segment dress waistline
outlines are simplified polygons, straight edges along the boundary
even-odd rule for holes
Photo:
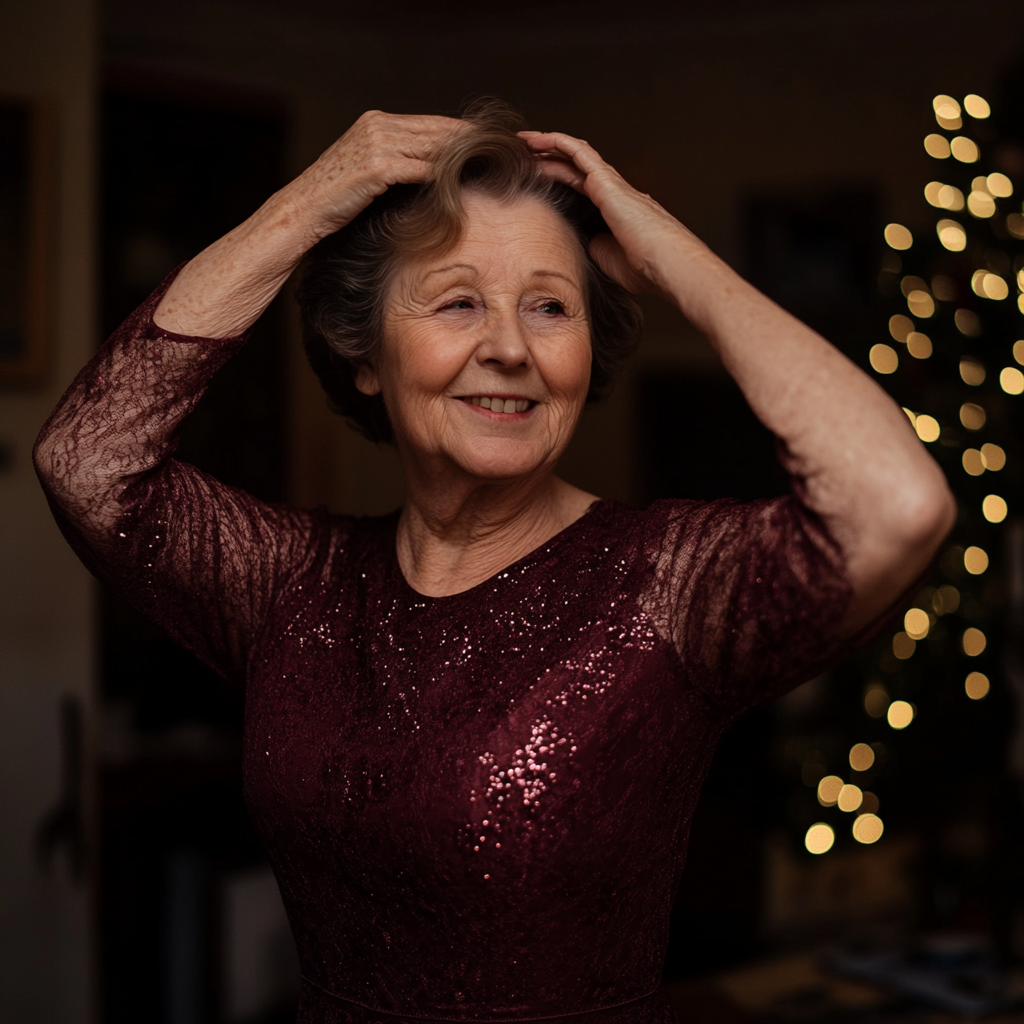
[[[658,989],[641,996],[621,1003],[586,1010],[542,1016],[516,1016],[493,1014],[486,1017],[434,1017],[381,1010],[346,998],[328,990],[303,976],[303,988],[297,1024],[411,1024],[543,1024],[547,1022],[570,1021],[575,1024],[585,1021],[589,1024],[638,1024],[661,1019],[664,1015],[658,1012],[662,1007],[656,1005],[664,999]]]

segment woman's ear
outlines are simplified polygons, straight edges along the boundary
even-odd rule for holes
[[[381,393],[381,388],[376,370],[370,363],[359,363],[356,369],[355,378],[356,388],[365,395],[370,396],[376,395]]]

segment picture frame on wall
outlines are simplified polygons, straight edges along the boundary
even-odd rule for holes
[[[41,100],[0,95],[0,387],[35,385],[43,381],[47,368],[47,255],[49,226],[47,184],[49,128],[46,106]]]

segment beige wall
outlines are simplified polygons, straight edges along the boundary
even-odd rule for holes
[[[324,148],[366,107],[396,111],[451,110],[470,92],[490,92],[521,104],[535,125],[563,128],[589,139],[641,187],[658,197],[729,260],[738,258],[738,199],[751,189],[789,189],[849,183],[879,184],[890,215],[914,224],[926,215],[920,191],[930,169],[920,141],[930,124],[930,97],[939,91],[991,93],[995,73],[1024,43],[1024,6],[1014,0],[975,0],[744,4],[661,4],[671,16],[650,14],[658,5],[589,4],[556,13],[533,4],[500,3],[497,15],[455,0],[426,6],[396,1],[386,5],[387,24],[374,23],[373,4],[326,5],[309,0],[283,4],[188,0],[170,6],[109,0],[104,20],[107,59],[157,70],[273,90],[288,98],[295,115],[293,158],[296,171]],[[364,445],[326,415],[312,379],[295,358],[294,498],[354,511],[382,510],[397,501],[394,461]],[[628,380],[606,407],[587,416],[562,468],[573,481],[604,495],[629,498],[634,492],[629,443],[630,406]],[[674,313],[655,309],[644,350],[633,366],[707,362],[709,353]]]
[[[21,1024],[75,1024],[91,1020],[91,917],[87,885],[73,883],[60,856],[49,873],[40,871],[33,858],[32,837],[36,825],[60,795],[59,704],[62,694],[77,694],[88,708],[92,698],[94,647],[94,595],[91,581],[57,532],[32,471],[29,452],[36,433],[59,395],[94,347],[94,87],[97,58],[94,4],[89,0],[8,0],[0,6],[0,92],[47,99],[53,118],[53,149],[51,165],[51,245],[49,267],[50,368],[43,387],[0,393],[0,440],[13,452],[13,462],[0,476],[0,987],[0,1019]]]

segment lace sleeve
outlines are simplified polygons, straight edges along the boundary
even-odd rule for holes
[[[838,639],[835,630],[849,603],[851,592],[842,555],[819,518],[793,496],[747,503],[724,500],[706,502],[669,500],[656,503],[650,510],[656,527],[649,542],[655,571],[649,611],[681,657],[688,684],[703,691],[727,712],[736,713],[777,696],[822,670],[848,648],[848,643]]]
[[[196,405],[212,375],[244,344],[245,337],[213,340],[176,335],[156,327],[152,315],[174,274],[125,322],[78,375],[43,428],[35,447],[35,465],[59,527],[87,567],[219,673],[239,683],[243,681],[247,650],[282,576],[300,565],[312,546],[312,514],[263,503],[173,458],[179,424]]]

